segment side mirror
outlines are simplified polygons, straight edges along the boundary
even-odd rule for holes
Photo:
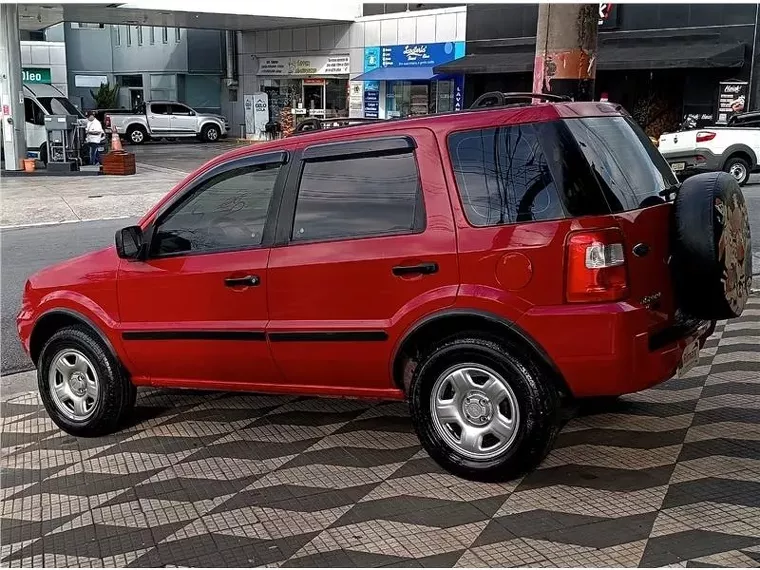
[[[144,249],[143,232],[140,226],[135,225],[121,229],[116,232],[115,239],[117,253],[120,258],[127,259],[137,259],[141,258]]]

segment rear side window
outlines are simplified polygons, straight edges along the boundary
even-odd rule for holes
[[[399,154],[372,156],[362,156],[305,162],[300,182],[291,237],[294,241],[343,239],[409,233],[423,229],[424,221],[420,181],[414,154],[410,151]]]
[[[612,213],[637,209],[663,202],[667,192],[662,192],[678,183],[667,163],[641,130],[631,121],[623,117],[597,117],[565,120],[565,124],[579,146],[600,186]]]
[[[475,226],[488,226],[508,223],[558,219],[566,216],[535,126],[527,124],[455,133],[449,137],[448,146],[458,189],[468,221]]]

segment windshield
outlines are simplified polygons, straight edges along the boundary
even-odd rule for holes
[[[48,113],[54,115],[74,115],[81,118],[83,117],[82,113],[67,99],[63,97],[38,97],[37,99]]]
[[[578,143],[602,188],[612,213],[637,209],[663,202],[668,193],[678,182],[668,164],[640,128],[627,118],[621,117],[596,117],[565,120],[565,123]]]

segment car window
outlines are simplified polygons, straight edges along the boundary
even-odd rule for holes
[[[281,165],[279,164],[261,165],[237,169],[214,177],[195,190],[161,221],[156,231],[154,242],[151,248],[155,256],[192,252],[208,252],[257,246],[261,244],[267,213]]]
[[[458,189],[467,219],[473,226],[488,226],[509,223],[556,219],[565,217],[565,213],[545,155],[533,125],[517,125],[454,133],[449,137],[448,146]]]
[[[419,228],[420,213],[423,207],[418,170],[413,152],[401,154],[362,157],[317,161],[304,163],[298,194],[291,237],[292,241],[337,239],[409,233]]]
[[[44,112],[34,101],[29,98],[24,98],[25,116],[25,121],[32,124],[37,125],[44,125]]]
[[[183,105],[173,104],[170,107],[171,111],[170,112],[174,115],[178,115],[191,116],[193,113],[191,109]]]
[[[639,127],[625,117],[595,117],[571,119],[564,121],[566,125],[579,145],[586,159],[598,181],[613,213],[638,209],[662,201],[666,194],[665,190],[676,185],[677,181],[668,164]]]
[[[157,114],[164,115],[169,114],[169,106],[166,104],[150,104],[151,114]]]

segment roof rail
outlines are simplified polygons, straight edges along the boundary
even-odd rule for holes
[[[485,93],[477,98],[470,107],[470,109],[475,109],[487,107],[499,107],[508,105],[512,101],[531,100],[536,99],[548,101],[563,102],[569,102],[573,100],[569,97],[561,95],[542,93],[512,92],[507,93],[496,91]]]
[[[298,124],[292,133],[295,135],[316,130],[329,129],[368,124],[384,121],[383,119],[361,118],[354,118],[341,117],[337,118],[326,119],[310,118],[306,119]]]

